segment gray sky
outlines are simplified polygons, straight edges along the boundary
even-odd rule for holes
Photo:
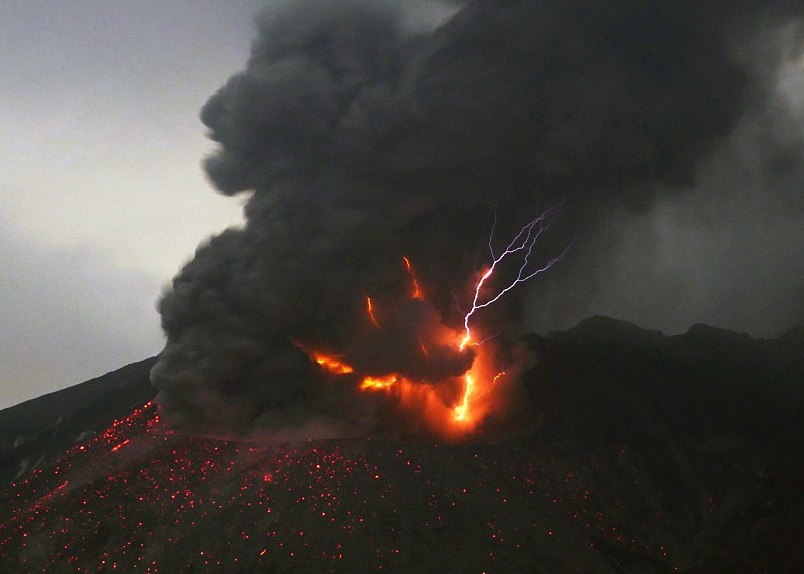
[[[154,303],[163,285],[192,254],[197,243],[212,233],[240,220],[240,202],[215,195],[201,171],[200,160],[210,147],[198,118],[199,107],[247,58],[256,2],[121,0],[4,0],[0,5],[0,215],[0,320],[4,326],[0,341],[0,408],[72,384],[158,352],[164,344]]]
[[[0,259],[4,265],[0,278],[0,408],[91,378],[160,351],[164,341],[154,305],[161,289],[204,238],[240,220],[241,200],[215,195],[200,169],[200,160],[212,147],[197,116],[200,106],[233,73],[241,69],[248,55],[257,0],[226,2],[210,0],[2,0],[0,9]],[[684,332],[692,323],[701,322],[769,337],[804,321],[801,295],[804,254],[801,156],[791,162],[796,168],[770,182],[759,175],[765,138],[790,140],[792,151],[798,152],[804,120],[804,60],[793,52],[779,76],[777,110],[767,117],[746,120],[710,163],[701,167],[698,188],[665,198],[649,213],[626,217],[617,225],[617,245],[593,295],[555,303],[562,313],[534,304],[530,314],[537,330],[566,327],[591,314],[607,314],[669,333]],[[764,194],[767,185],[782,186],[788,192]]]

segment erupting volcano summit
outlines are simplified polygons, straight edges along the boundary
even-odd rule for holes
[[[589,268],[608,214],[615,210],[645,211],[659,194],[691,184],[698,165],[753,104],[770,98],[750,63],[734,48],[745,38],[755,38],[798,15],[798,4],[784,1],[587,2],[580,0],[474,0],[445,9],[451,16],[437,24],[412,17],[410,6],[392,2],[291,0],[268,3],[256,19],[257,31],[247,65],[206,102],[200,116],[217,148],[204,162],[209,178],[224,195],[248,194],[245,227],[228,229],[201,246],[164,293],[159,306],[167,343],[151,376],[163,418],[173,426],[208,436],[294,438],[388,435],[463,440],[506,425],[516,418],[516,378],[529,359],[516,349],[527,307],[540,304],[533,290],[569,291],[595,280]],[[560,259],[562,263],[538,281],[522,284]]]

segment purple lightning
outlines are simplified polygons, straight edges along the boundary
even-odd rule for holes
[[[530,258],[536,242],[543,232],[549,228],[550,223],[561,209],[560,205],[548,209],[525,225],[500,254],[496,255],[492,244],[496,223],[496,212],[489,238],[489,246],[492,262],[488,269],[481,275],[475,285],[474,295],[471,307],[464,317],[464,336],[459,346],[462,351],[471,342],[470,319],[475,312],[494,303],[520,283],[524,282],[549,269],[564,258],[571,244],[566,247],[559,255],[549,260],[544,266],[534,269],[530,265]],[[485,301],[481,301],[481,291],[486,281],[494,272],[498,264],[508,257],[521,257],[521,263],[516,277],[507,285]]]

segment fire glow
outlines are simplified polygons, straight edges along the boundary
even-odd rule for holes
[[[353,368],[350,366],[342,362],[336,357],[329,356],[319,353],[313,353],[311,356],[313,360],[323,368],[332,373],[337,374],[348,374],[353,372]]]
[[[462,324],[458,328],[424,323],[419,327],[418,346],[425,361],[430,355],[431,349],[442,348],[452,349],[456,356],[467,355],[468,368],[461,375],[437,381],[418,380],[395,372],[367,372],[352,365],[348,356],[312,350],[306,344],[298,344],[325,372],[336,377],[349,376],[354,377],[361,392],[384,393],[394,400],[398,410],[414,416],[439,438],[450,440],[460,440],[478,430],[489,414],[504,414],[507,393],[518,377],[519,365],[502,365],[492,337],[477,337],[483,330],[474,324],[478,312],[496,302],[518,285],[549,269],[565,256],[566,250],[543,265],[537,267],[531,260],[536,242],[560,208],[553,207],[527,223],[502,251],[497,252],[492,245],[495,221],[488,244],[492,262],[477,276],[471,289],[471,305],[463,314]],[[368,295],[364,299],[367,324],[372,331],[383,331],[383,316],[398,312]],[[402,268],[408,279],[407,297],[409,301],[427,301],[413,263],[405,254],[401,259]],[[503,260],[515,269],[507,283],[493,286]]]

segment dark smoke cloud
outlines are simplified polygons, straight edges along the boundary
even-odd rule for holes
[[[168,341],[152,377],[165,415],[175,424],[203,432],[250,434],[311,425],[341,435],[376,431],[379,421],[351,387],[320,384],[318,371],[299,344],[347,353],[353,363],[433,378],[462,373],[472,356],[445,348],[424,358],[413,350],[418,330],[458,325],[460,314],[454,299],[466,301],[465,283],[484,256],[493,207],[497,206],[497,237],[503,238],[544,208],[562,199],[569,208],[544,247],[549,258],[582,229],[592,229],[618,209],[646,213],[658,197],[694,183],[698,165],[730,134],[746,112],[770,97],[766,80],[741,54],[739,47],[797,16],[795,3],[710,0],[564,0],[467,2],[448,22],[431,32],[405,25],[404,5],[391,2],[304,0],[269,5],[256,19],[257,33],[246,69],[232,77],[202,108],[201,118],[219,149],[204,162],[209,177],[223,194],[252,193],[245,208],[247,224],[212,238],[178,274],[158,305]],[[371,337],[363,303],[367,294],[397,311],[379,336]],[[413,260],[430,301],[404,305],[407,277],[399,262],[403,254]],[[585,234],[575,262],[556,275],[559,284],[577,281],[578,261],[589,263],[592,240]],[[489,321],[515,325],[521,314],[520,303],[512,297]]]

